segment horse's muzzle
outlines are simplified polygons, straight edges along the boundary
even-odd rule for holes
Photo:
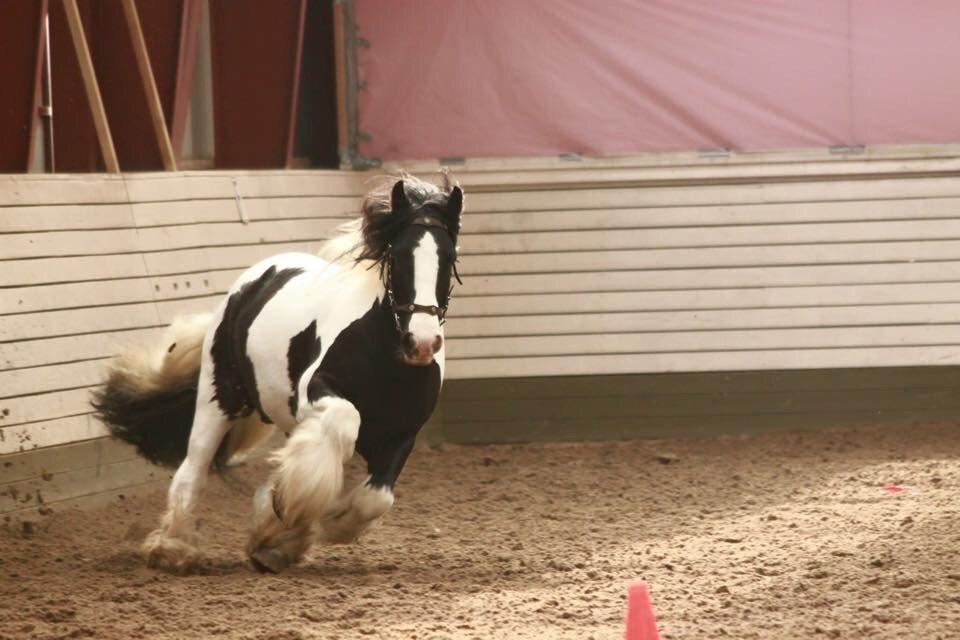
[[[439,334],[430,339],[418,339],[411,333],[406,333],[403,337],[402,341],[403,345],[404,361],[408,364],[416,366],[427,366],[433,363],[435,354],[443,347],[443,338]]]

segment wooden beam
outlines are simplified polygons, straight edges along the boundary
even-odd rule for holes
[[[158,146],[165,170],[170,171],[176,171],[176,163],[164,116],[162,107],[139,18],[134,0],[122,0],[122,5],[128,28],[132,41],[134,53],[146,98],[156,141]]]
[[[339,1],[334,1],[333,8],[335,59],[338,148],[341,167],[350,165],[348,121],[346,51],[345,26],[345,20],[343,3]]]
[[[292,67],[292,72],[289,119],[287,135],[285,159],[285,167],[290,168],[293,162],[295,133],[299,98],[299,93],[306,10],[306,0],[299,0],[299,7],[296,25],[297,25],[296,42]]]
[[[25,170],[30,171],[34,162],[35,139],[40,121],[43,91],[44,68],[46,44],[46,31],[45,26],[48,13],[48,0],[41,0],[39,16],[37,27],[37,48],[34,72],[34,90],[31,122],[29,136],[29,143]],[[41,137],[44,134],[41,129]]]
[[[66,18],[76,54],[85,90],[92,115],[100,149],[106,169],[109,173],[119,173],[120,169],[109,125],[98,85],[90,51],[88,46],[76,0],[63,0],[63,4]]]
[[[41,76],[41,105],[37,110],[43,118],[44,147],[45,153],[45,171],[50,174],[56,171],[54,136],[52,77],[50,44],[51,36],[49,3],[44,0],[43,45],[43,66]]]
[[[178,44],[179,48],[172,115],[171,142],[176,158],[182,158],[187,117],[192,97],[200,26],[202,21],[203,5],[200,0],[183,0],[180,35]]]

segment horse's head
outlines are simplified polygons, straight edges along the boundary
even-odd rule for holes
[[[363,258],[373,259],[380,263],[384,276],[386,302],[390,306],[400,341],[402,358],[410,365],[430,365],[443,346],[442,325],[449,301],[457,256],[457,243],[463,207],[463,193],[458,185],[444,191],[431,184],[412,178],[405,178],[394,183],[389,193],[389,198],[370,196],[365,200],[363,232],[365,247]]]

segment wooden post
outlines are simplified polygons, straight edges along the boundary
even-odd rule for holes
[[[159,96],[139,18],[134,0],[122,0],[122,5],[131,39],[143,88],[146,95],[148,107],[155,136],[165,170],[170,171],[176,171],[176,162],[173,152]]]
[[[54,140],[53,98],[50,41],[51,37],[50,24],[49,3],[44,0],[44,17],[43,34],[44,42],[42,84],[41,98],[42,96],[41,116],[43,117],[44,129],[45,164],[45,169],[49,174],[56,171],[56,158]]]
[[[338,137],[338,150],[341,168],[351,165],[349,149],[347,85],[345,25],[344,7],[341,1],[336,0],[333,4],[334,37],[336,84],[337,123]]]
[[[96,76],[76,0],[63,0],[65,14],[76,54],[85,90],[92,115],[100,149],[106,169],[109,173],[120,173],[119,165],[104,107],[98,86]]]
[[[196,64],[199,34],[202,18],[203,6],[199,0],[183,0],[174,100],[172,113],[171,142],[176,158],[182,158],[186,123],[193,91],[193,83]]]
[[[34,74],[34,94],[31,112],[32,112],[29,135],[29,141],[25,171],[30,171],[34,161],[35,139],[39,123],[44,115],[41,111],[44,105],[43,98],[44,70],[46,58],[45,54],[47,33],[46,29],[48,10],[48,0],[41,0],[39,16],[37,27],[37,49]],[[45,137],[43,128],[40,135]],[[46,141],[44,141],[44,149],[46,149]]]
[[[299,14],[297,20],[297,31],[292,73],[293,73],[291,94],[290,115],[288,127],[285,160],[285,167],[289,169],[292,165],[294,153],[296,124],[299,99],[299,92],[306,11],[306,0],[299,0]]]

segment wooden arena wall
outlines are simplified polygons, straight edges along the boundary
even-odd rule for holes
[[[47,506],[80,498],[96,501],[105,492],[115,495],[163,482],[170,474],[137,459],[130,448],[105,438],[105,428],[90,415],[89,393],[101,381],[104,361],[126,348],[155,338],[176,314],[211,310],[239,273],[256,260],[286,250],[314,251],[334,227],[353,216],[364,185],[362,175],[335,171],[205,172],[182,174],[0,176],[0,431],[0,511],[36,509],[39,496]]]
[[[909,154],[751,156],[713,161],[687,157],[590,161],[469,161],[455,173],[468,191],[461,262],[465,285],[456,291],[448,330],[450,375],[441,405],[426,434],[430,441],[472,442],[606,438],[864,421],[951,417],[960,407],[955,397],[960,348],[960,160],[953,149]],[[260,257],[286,250],[314,250],[335,225],[353,216],[370,175],[348,172],[282,171],[91,176],[0,176],[0,511],[24,510],[82,499],[96,500],[160,483],[169,475],[136,459],[128,448],[103,438],[104,430],[89,414],[89,390],[99,382],[104,361],[125,347],[153,337],[177,313],[210,309],[241,270]],[[417,174],[436,166],[407,164]]]

